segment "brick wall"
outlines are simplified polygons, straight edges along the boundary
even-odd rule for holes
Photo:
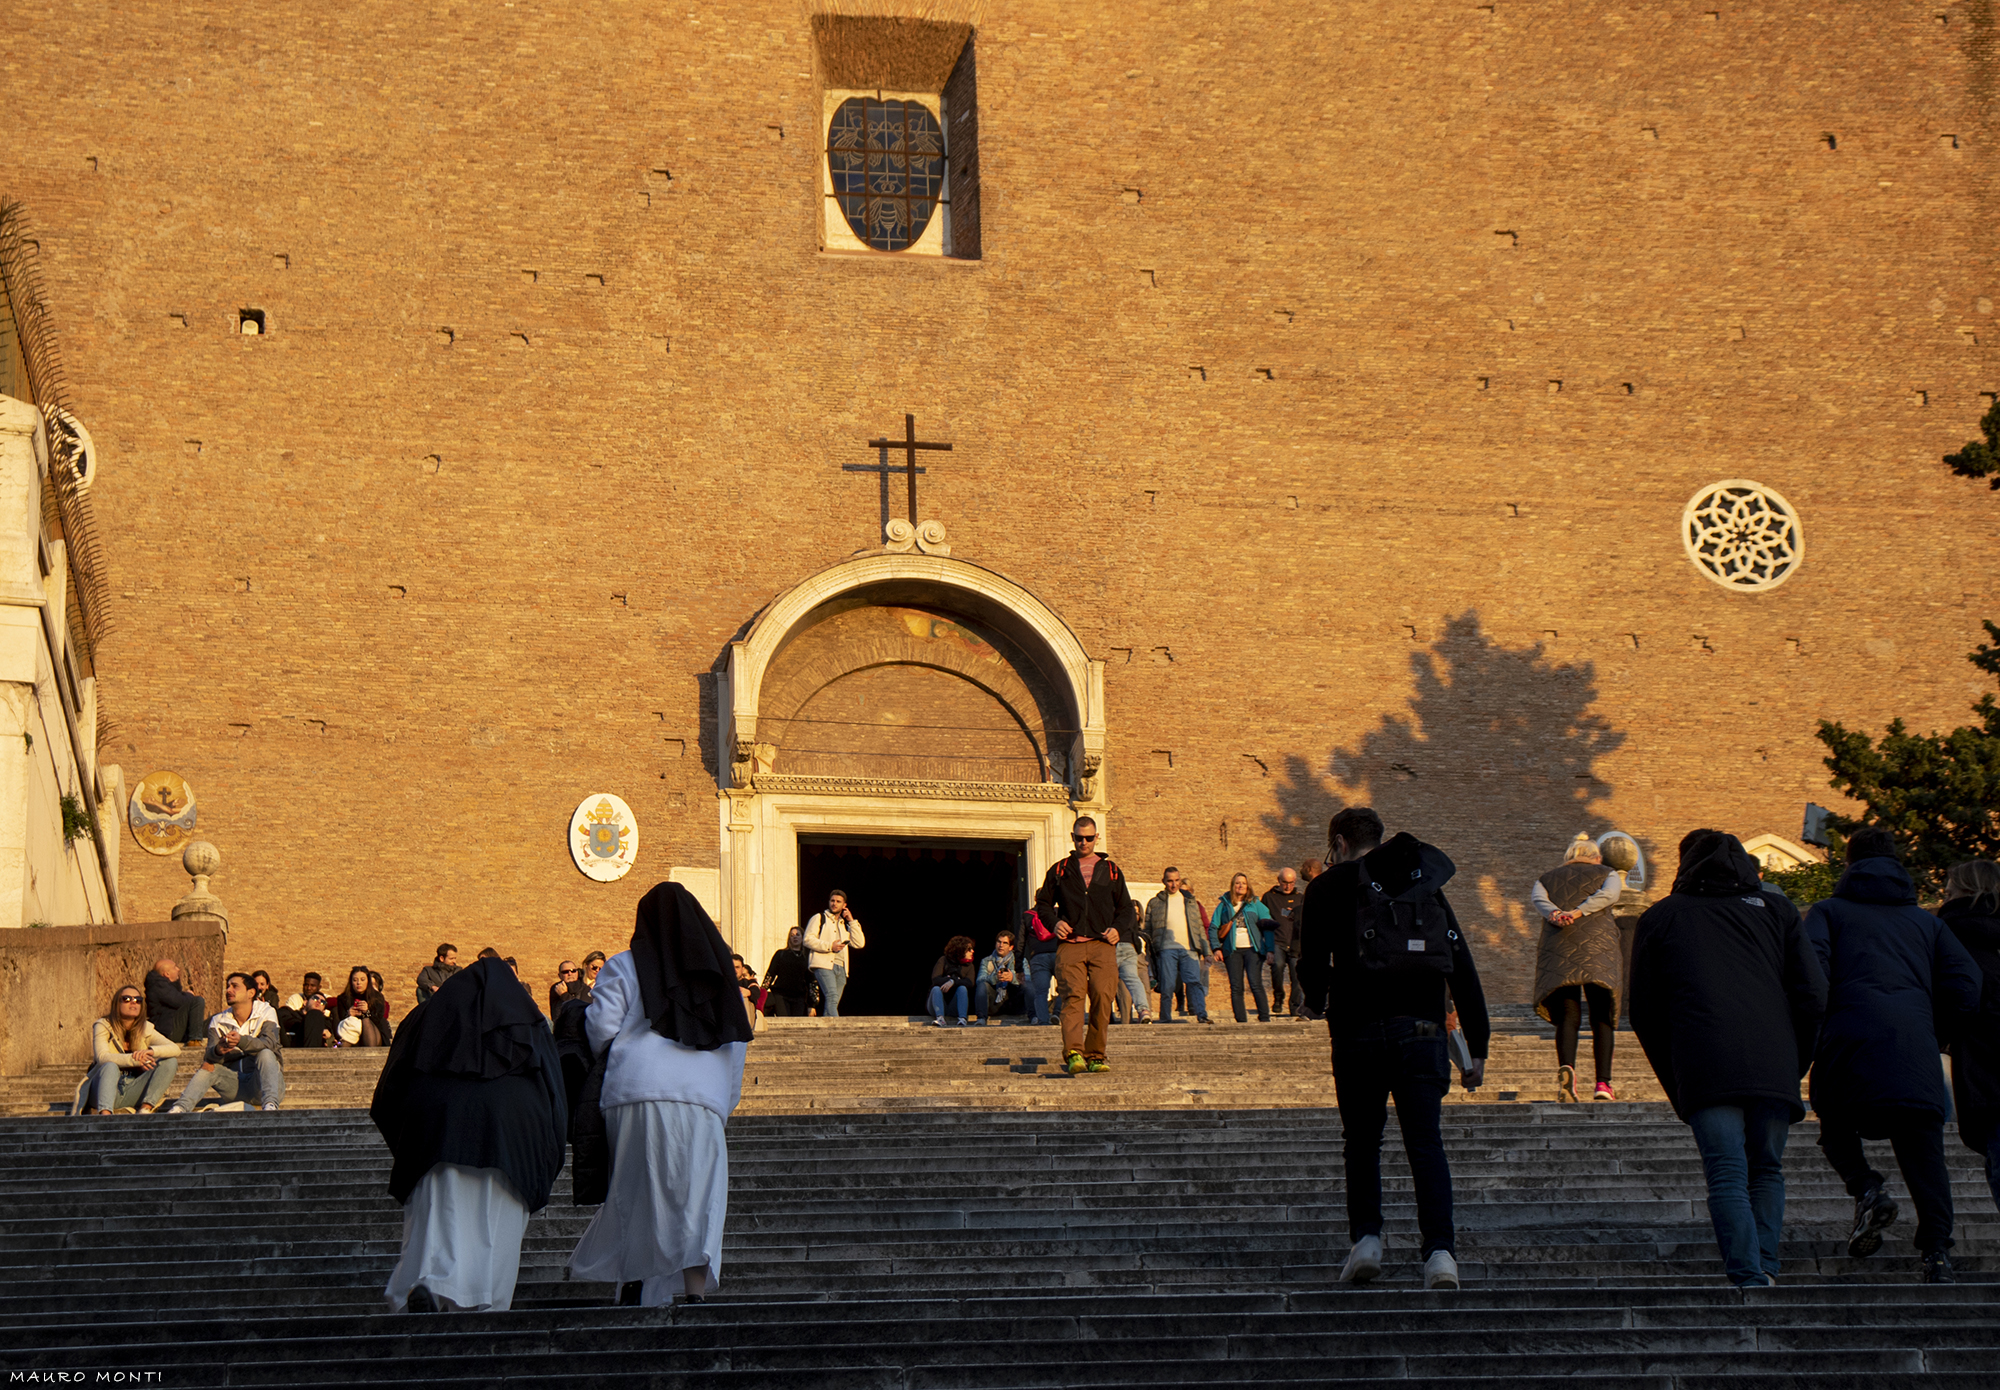
[[[978,33],[981,260],[908,262],[820,256],[815,69],[798,5],[349,6],[333,11],[51,0],[0,31],[11,102],[0,184],[34,213],[75,400],[105,454],[99,491],[119,627],[101,656],[112,756],[132,773],[172,766],[196,785],[233,921],[231,963],[296,974],[372,962],[401,998],[437,940],[500,945],[543,981],[560,956],[623,943],[635,900],[670,865],[716,862],[711,673],[728,640],[779,590],[880,539],[875,481],[840,472],[906,412],[955,451],[926,459],[923,512],[947,523],[955,550],[1042,594],[1108,668],[1110,847],[1145,878],[1176,860],[1210,898],[1237,867],[1265,874],[1314,850],[1331,807],[1361,797],[1450,850],[1497,991],[1524,994],[1532,940],[1522,892],[1578,827],[1616,824],[1640,837],[1662,871],[1691,823],[1794,833],[1803,801],[1826,797],[1813,721],[1958,723],[1978,676],[1963,660],[1995,595],[1996,498],[1936,462],[1972,434],[1994,373],[1991,7],[1961,3],[1623,9],[1582,3],[996,6]],[[1731,476],[1776,486],[1804,515],[1806,566],[1771,595],[1728,594],[1687,563],[1675,524],[1696,487]],[[619,885],[590,885],[570,867],[562,830],[578,798],[616,790],[642,818],[646,862]],[[127,848],[127,914],[163,917],[186,877]],[[266,312],[267,335],[236,332],[244,308]]]

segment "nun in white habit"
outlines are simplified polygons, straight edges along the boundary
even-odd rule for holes
[[[408,1015],[395,1037],[369,1112],[393,1155],[389,1191],[404,1207],[404,1249],[385,1290],[390,1311],[506,1310],[511,1306],[528,1215],[544,1206],[564,1164],[567,1117],[560,1062],[548,1026],[524,988],[503,960],[483,960],[455,975]]]
[[[695,1303],[718,1286],[728,1193],[728,1166],[724,1123],[740,1100],[746,1048],[751,1032],[728,946],[698,902],[678,883],[660,883],[640,901],[630,949],[610,957],[598,975],[587,1017],[587,1034],[594,1053],[608,1052],[600,1099],[611,1161],[608,1194],[569,1262],[572,1279],[615,1283],[621,1305],[659,1306],[680,1292]]]

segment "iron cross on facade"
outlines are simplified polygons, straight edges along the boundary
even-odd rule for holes
[[[916,464],[917,451],[950,451],[953,446],[949,443],[919,441],[916,437],[913,415],[905,414],[906,434],[903,440],[894,440],[884,437],[869,441],[868,447],[879,452],[879,461],[873,465],[843,464],[843,471],[877,473],[883,477],[883,507],[885,525],[887,521],[887,481],[890,472],[906,472],[908,479],[908,513],[910,526],[914,527],[918,524],[916,475],[928,471]],[[890,464],[887,457],[890,450],[905,451],[907,461],[900,465]]]

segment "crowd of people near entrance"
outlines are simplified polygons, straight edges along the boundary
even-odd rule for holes
[[[324,1012],[390,1047],[371,1112],[395,1159],[390,1191],[405,1207],[404,1251],[386,1292],[392,1310],[509,1307],[528,1215],[544,1204],[567,1157],[578,1203],[600,1205],[569,1263],[572,1277],[614,1283],[626,1305],[703,1299],[719,1280],[728,1183],[723,1123],[737,1105],[757,1013],[819,1007],[835,1018],[853,950],[867,939],[841,892],[779,951],[761,983],[683,886],[663,882],[642,899],[628,950],[562,964],[545,1017],[514,964],[490,948],[463,972],[447,944],[419,979],[420,1002],[398,1028],[380,1009],[380,979],[358,966],[329,1011],[299,996],[280,1005],[262,972],[232,972],[212,1018],[166,959],[139,986],[120,986],[94,1030],[86,1110],[153,1110],[170,1095],[191,1044],[202,1053],[172,1110],[215,1096],[275,1110],[284,1097],[283,1047],[304,1016]],[[1835,891],[1802,915],[1733,835],[1704,827],[1682,838],[1673,888],[1638,918],[1626,967],[1612,914],[1624,883],[1585,836],[1527,890],[1543,922],[1534,1005],[1556,1028],[1559,1098],[1573,1102],[1582,1021],[1590,1019],[1596,1099],[1612,1099],[1611,1063],[1622,986],[1634,1033],[1702,1160],[1710,1217],[1727,1279],[1741,1289],[1777,1283],[1785,1204],[1784,1154],[1791,1127],[1817,1111],[1821,1152],[1855,1202],[1845,1246],[1857,1260],[1876,1253],[1901,1211],[1863,1141],[1888,1141],[1917,1216],[1912,1237],[1925,1283],[1951,1283],[1954,1207],[1944,1149],[1948,1121],[1979,1155],[2000,1206],[2000,864],[1973,860],[1950,869],[1937,913],[1923,909],[1892,834],[1873,826],[1855,832]],[[1150,980],[1164,1022],[1178,1005],[1205,1020],[1206,967],[1224,965],[1239,1021],[1246,990],[1270,1017],[1264,986],[1328,1026],[1342,1137],[1349,1243],[1338,1281],[1366,1285],[1384,1272],[1381,1149],[1392,1099],[1415,1188],[1424,1287],[1458,1288],[1452,1180],[1440,1122],[1455,1063],[1468,1092],[1482,1085],[1492,1028],[1472,949],[1445,892],[1456,868],[1443,851],[1354,806],[1331,818],[1325,862],[1286,872],[1260,897],[1244,874],[1206,911],[1174,868],[1142,911],[1088,816],[1073,825],[1073,851],[1048,869],[1020,935],[1005,931],[982,960],[971,937],[953,936],[933,967],[929,1006],[940,1024],[1022,1011],[1042,1022],[1053,980],[1066,1069],[1074,1076],[1109,1072],[1108,1030],[1124,993],[1128,1018],[1142,1018]],[[1938,1050],[1954,1059],[1948,1091]]]

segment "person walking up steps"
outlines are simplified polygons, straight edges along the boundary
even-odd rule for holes
[[[1056,922],[1058,980],[1063,1001],[1061,1015],[1065,1067],[1072,1074],[1109,1071],[1105,1039],[1119,984],[1115,948],[1122,932],[1136,931],[1136,916],[1126,879],[1114,863],[1096,850],[1100,832],[1093,818],[1085,816],[1074,822],[1072,836],[1075,850],[1050,868],[1036,896],[1036,910],[1045,920],[1052,915]]]
[[[1996,1207],[2000,1207],[2000,864],[1984,859],[1954,865],[1947,877],[1943,902],[1938,912],[1979,968],[1984,982],[1979,1015],[1963,1030],[1951,1047],[1953,1083],[1961,1141],[1984,1159],[1986,1176]]]
[[[1683,838],[1672,893],[1641,916],[1633,942],[1630,1007],[1633,1028],[1678,1117],[1691,1128],[1703,1163],[1711,1219],[1728,1279],[1738,1287],[1762,1287],[1776,1282],[1785,1199],[1783,1157],[1790,1126],[1805,1117],[1798,1084],[1808,1065],[1828,994],[1823,972],[1797,917],[1760,892],[1757,863],[1732,836],[1699,829]]]
[[[1472,1058],[1462,1077],[1468,1092],[1481,1085],[1490,1036],[1487,1007],[1472,955],[1442,890],[1456,870],[1445,853],[1404,832],[1382,844],[1383,822],[1372,809],[1355,807],[1336,813],[1329,826],[1329,866],[1307,888],[1302,924],[1301,972],[1309,1005],[1327,1015],[1343,1138],[1351,1251],[1338,1276],[1341,1283],[1365,1283],[1381,1275],[1384,1251],[1380,1150],[1391,1095],[1414,1179],[1426,1289],[1458,1288],[1451,1177],[1441,1134],[1441,1105],[1452,1077],[1445,1028],[1448,999],[1455,1002]]]
[[[1914,1235],[1925,1283],[1954,1283],[1948,1252],[1953,1245],[1953,1204],[1943,1147],[1943,1125],[1951,1110],[1937,1053],[1979,1009],[1982,981],[1971,957],[1943,921],[1918,907],[1913,883],[1897,858],[1893,835],[1877,826],[1858,829],[1847,843],[1848,865],[1831,897],[1811,906],[1804,925],[1828,981],[1828,1008],[1813,1061],[1810,1100],[1820,1119],[1820,1147],[1856,1202],[1847,1253],[1857,1259],[1874,1254],[1899,1211],[1863,1153],[1862,1139],[1889,1139],[1919,1217]]]
[[[571,1278],[615,1283],[623,1306],[660,1306],[680,1291],[689,1302],[703,1302],[719,1281],[728,1198],[728,1159],[724,1123],[741,1099],[746,1046],[753,1034],[727,944],[695,898],[679,883],[657,884],[638,905],[630,949],[612,956],[601,973],[585,1020],[590,1044],[604,1062],[600,1101],[610,1161],[607,1195],[570,1259]]]
[[[508,1310],[517,1285],[521,1244],[530,1215],[545,1206],[566,1158],[567,1104],[561,1063],[553,1037],[524,987],[502,962],[486,960],[451,974],[406,1019],[393,1040],[368,1113],[393,1157],[388,1193],[403,1206],[403,1246],[384,1293],[390,1311]]]
[[[1582,1008],[1587,998],[1593,1046],[1596,1100],[1616,1100],[1611,1074],[1623,960],[1619,931],[1612,912],[1624,889],[1622,874],[1604,867],[1598,845],[1586,834],[1579,834],[1566,851],[1562,865],[1534,882],[1530,898],[1543,920],[1534,997],[1537,1014],[1557,1027],[1558,1101],[1577,1102],[1575,1067]]]

